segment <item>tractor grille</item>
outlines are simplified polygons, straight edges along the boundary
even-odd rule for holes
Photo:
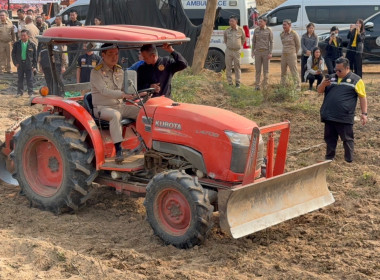
[[[236,173],[244,173],[245,166],[249,148],[248,146],[244,146],[236,144],[232,144],[232,154],[231,159],[230,170]]]
[[[245,169],[246,162],[249,150],[249,146],[244,146],[237,144],[232,143],[232,154],[231,159],[230,170],[236,173],[244,173]],[[260,168],[263,162],[263,152],[264,144],[261,136],[260,134],[259,144],[259,148],[257,156],[256,170]]]

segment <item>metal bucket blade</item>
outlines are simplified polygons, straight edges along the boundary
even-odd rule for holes
[[[220,216],[220,223],[222,230],[229,233],[235,238],[239,238],[304,214],[328,205],[334,202],[334,198],[327,188],[326,177],[326,169],[331,161],[326,161],[302,169],[287,173],[259,182],[228,190],[220,190],[218,194],[218,200]]]
[[[8,171],[7,167],[7,163],[8,159],[7,158],[4,154],[0,154],[0,179],[5,182],[12,185],[18,186],[19,184],[17,180],[13,178],[11,173]]]

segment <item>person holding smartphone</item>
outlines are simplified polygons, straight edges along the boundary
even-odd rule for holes
[[[304,75],[304,77],[305,81],[309,81],[309,90],[312,90],[313,84],[316,79],[317,81],[317,87],[321,82],[323,78],[323,73],[325,66],[324,60],[322,56],[321,55],[321,51],[319,47],[315,47],[312,51],[312,52],[307,61],[307,69]]]
[[[354,135],[353,128],[356,108],[358,98],[360,104],[361,112],[360,119],[363,126],[368,122],[367,112],[367,102],[365,85],[362,79],[357,75],[351,72],[349,66],[349,62],[347,58],[337,58],[335,69],[337,74],[330,75],[324,79],[317,89],[318,93],[324,94],[324,99],[320,109],[321,121],[325,123],[324,134],[324,139],[326,143],[326,149],[325,160],[334,160],[338,138],[340,137],[343,142],[344,152],[344,158],[346,162],[352,162],[354,158]]]
[[[334,69],[335,67],[335,62],[338,58],[343,56],[341,47],[342,45],[342,39],[338,36],[339,32],[339,29],[335,26],[333,26],[330,30],[330,36],[325,40],[326,48],[326,53],[324,58],[328,71],[329,75],[335,73]]]
[[[349,40],[348,48],[346,57],[350,60],[350,69],[356,74],[362,78],[362,56],[364,48],[365,33],[364,28],[364,24],[362,19],[358,19],[355,24],[350,24],[350,31],[347,36]]]
[[[174,50],[172,46],[168,44],[163,44],[162,49],[170,53],[171,56],[159,57],[155,45],[149,44],[141,46],[141,55],[145,63],[140,66],[137,70],[138,90],[149,88],[153,88],[156,90],[152,97],[165,96],[170,98],[171,94],[171,82],[172,78],[175,73],[184,69],[188,66],[186,59],[178,52]]]

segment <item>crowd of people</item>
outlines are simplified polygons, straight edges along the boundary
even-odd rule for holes
[[[269,62],[272,57],[273,40],[280,39],[282,43],[281,66],[281,84],[285,86],[288,80],[287,72],[288,68],[299,91],[301,87],[301,82],[309,82],[309,90],[313,90],[313,85],[316,80],[316,89],[320,94],[324,94],[324,99],[320,110],[321,120],[325,125],[324,136],[326,147],[325,160],[333,160],[335,156],[337,143],[339,136],[343,142],[344,152],[344,158],[346,162],[352,162],[354,157],[354,135],[353,128],[356,105],[359,98],[361,113],[360,118],[363,125],[367,124],[367,103],[365,87],[362,77],[362,63],[363,43],[365,39],[365,34],[363,20],[358,19],[356,23],[351,25],[348,35],[349,42],[346,57],[343,57],[342,46],[342,40],[339,36],[339,31],[337,27],[333,26],[330,31],[330,36],[324,41],[326,54],[322,56],[321,50],[318,46],[318,38],[315,32],[315,26],[312,22],[307,25],[307,32],[300,37],[291,27],[291,21],[287,19],[282,22],[283,30],[279,38],[273,38],[273,33],[267,25],[267,18],[263,17],[258,20],[258,27],[255,28],[252,40],[252,55],[255,59],[255,67],[256,73],[255,90],[268,87]],[[224,32],[224,42],[226,46],[226,74],[228,83],[232,86],[231,68],[234,66],[236,87],[240,87],[240,50],[244,42],[244,33],[237,23],[236,17],[231,16],[229,21],[230,27]],[[301,49],[301,70],[299,74],[297,56]],[[323,74],[327,66],[328,73],[324,78]],[[259,82],[263,71],[263,83]]]
[[[71,11],[69,20],[63,24],[61,16],[57,15],[53,24],[46,22],[46,13],[35,14],[33,10],[29,10],[17,9],[18,24],[16,28],[8,17],[8,13],[5,9],[0,11],[0,73],[12,73],[11,62],[17,68],[18,80],[17,96],[22,96],[24,92],[24,79],[26,79],[27,89],[29,95],[33,95],[34,76],[38,70],[43,73],[48,87],[51,92],[53,85],[48,53],[46,46],[43,44],[39,44],[37,36],[42,35],[44,31],[51,27],[74,26],[80,26],[82,25],[77,19],[78,14],[75,10]],[[61,75],[70,64],[76,63],[77,67],[77,82],[89,82],[90,78],[90,71],[100,62],[100,57],[92,53],[93,46],[75,62],[75,51],[82,46],[75,44],[71,44],[66,46],[54,46],[54,50],[58,51],[54,55],[58,75]],[[95,19],[95,24],[101,24],[101,19],[99,17]]]
[[[308,23],[306,32],[300,39],[298,34],[293,30],[291,21],[287,19],[283,21],[283,31],[280,35],[280,38],[273,38],[273,34],[271,30],[267,25],[267,18],[263,17],[258,19],[258,27],[255,28],[252,38],[252,55],[255,59],[256,80],[255,81],[255,90],[259,90],[268,86],[268,80],[270,60],[272,58],[273,40],[279,39],[282,43],[281,64],[281,84],[286,84],[289,79],[287,72],[288,68],[291,73],[291,77],[299,89],[302,82],[309,82],[309,89],[312,90],[314,82],[317,81],[316,87],[321,83],[325,70],[329,74],[335,73],[335,63],[338,58],[343,57],[342,46],[342,40],[339,36],[339,30],[335,25],[331,28],[330,35],[324,42],[326,55],[322,56],[322,51],[318,46],[318,37],[315,32],[315,25],[312,23]],[[224,31],[224,42],[226,46],[225,56],[226,72],[227,80],[229,85],[233,85],[231,70],[233,68],[235,72],[235,83],[236,87],[240,87],[240,58],[241,48],[245,41],[245,35],[243,29],[237,25],[237,18],[231,15],[229,23],[231,25]],[[359,19],[356,23],[350,26],[350,31],[348,35],[349,42],[346,57],[350,63],[350,69],[356,74],[362,77],[362,63],[363,43],[365,38],[365,34],[363,20]],[[301,55],[300,72],[298,72],[298,63],[297,56],[300,50],[302,50]],[[261,84],[261,75],[263,71],[263,80]]]

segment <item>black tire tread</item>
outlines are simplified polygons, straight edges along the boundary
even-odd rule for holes
[[[153,230],[155,235],[159,236],[166,244],[171,244],[178,248],[187,249],[203,243],[212,226],[212,219],[213,207],[210,203],[207,196],[203,190],[202,186],[198,182],[197,178],[192,177],[184,172],[174,170],[172,171],[167,171],[156,175],[147,186],[147,194],[144,203],[147,214],[147,219]],[[154,210],[154,204],[158,188],[161,188],[160,181],[167,180],[178,183],[181,188],[181,192],[190,194],[191,200],[193,201],[188,201],[190,205],[194,205],[196,210],[192,214],[195,218],[193,225],[187,230],[185,234],[179,237],[177,236],[173,236],[161,229],[153,212]]]
[[[86,200],[90,197],[93,182],[97,175],[93,162],[95,155],[94,151],[85,141],[86,137],[80,137],[86,134],[79,131],[74,125],[75,119],[68,119],[64,116],[44,112],[33,116],[21,123],[21,130],[14,136],[15,146],[14,154],[15,162],[15,171],[14,176],[18,181],[22,191],[29,200],[31,205],[42,209],[51,211],[57,215],[67,210],[72,210],[76,211],[85,204]],[[61,152],[62,159],[66,164],[66,172],[59,191],[52,196],[47,198],[35,193],[28,183],[20,167],[22,168],[22,156],[23,146],[29,138],[35,135],[39,135],[44,133]]]

